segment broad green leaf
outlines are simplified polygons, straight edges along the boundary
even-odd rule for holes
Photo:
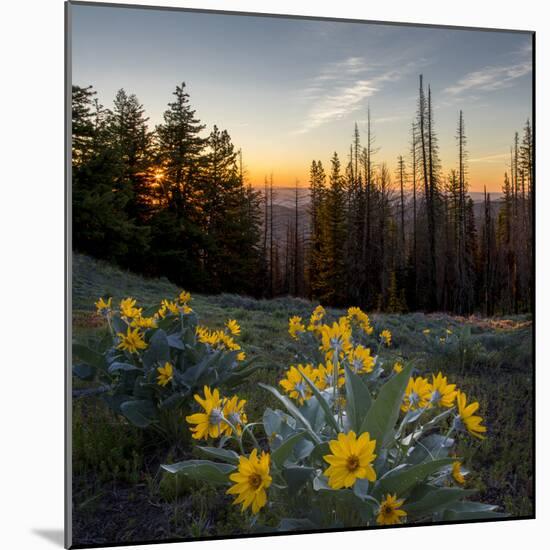
[[[185,346],[181,338],[181,334],[170,334],[167,336],[167,340],[169,347],[180,350],[185,350]]]
[[[148,347],[144,352],[142,356],[143,363],[147,368],[151,368],[157,364],[164,364],[164,362],[170,361],[170,350],[166,334],[163,329],[156,329],[148,343]]]
[[[326,421],[332,428],[336,434],[340,432],[339,426],[334,417],[334,415],[329,404],[319,390],[311,380],[307,376],[302,368],[298,367],[300,373],[310,388],[316,399],[319,403],[325,414]]]
[[[369,409],[360,429],[360,433],[369,432],[371,439],[376,439],[376,448],[379,449],[385,446],[393,437],[393,433],[399,414],[405,390],[413,367],[409,363],[400,373],[393,377],[382,386],[376,398]]]
[[[480,519],[498,519],[508,517],[510,515],[502,512],[489,511],[469,512],[456,512],[452,510],[446,510],[443,514],[443,521],[468,521]]]
[[[390,472],[382,479],[377,482],[372,495],[380,497],[389,493],[403,495],[415,486],[422,482],[429,476],[437,472],[443,468],[451,464],[455,459],[449,458],[445,458],[409,467],[401,468],[393,474]]]
[[[316,445],[312,451],[310,456],[312,460],[316,460],[324,463],[328,467],[328,463],[325,463],[323,459],[323,455],[324,456],[332,453],[329,446],[329,442],[323,442]]]
[[[288,485],[288,490],[290,494],[295,494],[304,486],[308,483],[315,473],[315,469],[310,467],[296,466],[292,466],[286,467],[282,470],[283,477]]]
[[[206,447],[198,446],[199,451],[205,455],[211,458],[216,458],[230,464],[238,465],[239,461],[239,455],[235,452],[231,450],[215,447]]]
[[[422,488],[423,495],[417,501],[414,497],[414,492],[404,504],[403,508],[411,518],[415,518],[425,516],[438,511],[442,511],[453,503],[476,492],[472,490],[465,490],[458,488],[439,488],[432,486],[426,486]]]
[[[372,403],[372,398],[369,389],[359,376],[352,371],[347,365],[344,365],[345,373],[346,399],[346,410],[353,430],[358,434],[362,423]]]
[[[88,364],[99,369],[105,369],[106,365],[104,356],[96,351],[82,344],[74,342],[72,345],[72,349],[73,355]]]
[[[120,362],[114,362],[109,366],[108,371],[110,374],[115,373],[119,371],[141,371],[142,369],[130,363]]]
[[[305,431],[296,433],[282,443],[276,450],[272,452],[271,457],[273,462],[279,469],[282,468],[285,462],[292,452],[297,443],[303,439],[306,435]]]
[[[225,484],[229,483],[229,474],[236,469],[235,465],[215,462],[206,460],[189,460],[173,464],[160,466],[165,470],[172,474],[181,473],[194,480],[208,482],[214,484]]]
[[[122,403],[120,406],[121,413],[134,425],[141,428],[147,428],[156,418],[156,410],[152,402],[148,400],[133,400]]]
[[[432,460],[436,457],[441,458],[448,456],[450,450],[454,444],[454,439],[449,437],[449,438],[439,434],[431,434],[415,442],[413,451],[408,458],[409,463],[418,464],[427,461]]]
[[[257,384],[271,393],[283,404],[288,411],[308,432],[317,443],[320,443],[321,441],[317,434],[313,430],[309,422],[301,413],[291,400],[287,397],[282,395],[273,387],[262,383]]]
[[[72,368],[73,375],[84,381],[92,381],[95,377],[97,370],[95,366],[85,363],[78,363],[73,365],[73,370]]]

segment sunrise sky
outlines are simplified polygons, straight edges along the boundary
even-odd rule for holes
[[[445,172],[456,166],[456,126],[459,108],[463,110],[468,141],[470,185],[472,191],[500,190],[514,132],[521,130],[532,109],[531,35],[526,33],[469,31],[404,26],[194,13],[189,12],[72,5],[72,81],[79,85],[93,84],[102,103],[109,108],[118,88],[136,94],[145,107],[152,126],[162,121],[162,115],[177,83],[185,80],[192,105],[209,132],[213,124],[228,130],[237,147],[241,147],[250,183],[261,185],[265,175],[273,172],[276,185],[292,186],[297,178],[306,187],[311,159],[321,159],[326,166],[334,150],[345,160],[356,121],[364,132],[367,106],[370,105],[379,162],[386,161],[393,172],[398,154],[408,155],[411,123],[415,113],[419,73],[431,85],[441,157]]]

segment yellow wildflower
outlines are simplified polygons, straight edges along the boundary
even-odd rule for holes
[[[195,439],[208,439],[208,437],[217,438],[223,433],[226,424],[223,421],[223,400],[220,398],[219,389],[214,389],[213,393],[208,386],[204,386],[204,399],[197,394],[194,395],[194,399],[199,403],[205,412],[196,413],[186,417],[186,421],[190,424],[195,424],[190,429],[193,433],[192,437]]]
[[[237,361],[241,361],[241,362],[245,360],[246,358],[246,353],[242,351],[239,353],[238,353],[236,357]]]
[[[120,301],[120,307],[121,315],[129,319],[140,316],[143,308],[135,308],[136,300],[129,297],[124,299]]]
[[[232,335],[236,336],[240,335],[241,329],[239,325],[236,320],[231,319],[227,321],[226,326],[229,331]]]
[[[225,400],[223,408],[223,415],[235,428],[239,436],[242,434],[243,425],[246,425],[247,421],[247,416],[244,410],[244,406],[246,403],[246,399],[239,400],[238,396],[235,395],[230,399]],[[222,429],[229,435],[231,435],[232,429],[227,423]]]
[[[302,375],[296,366],[290,366],[286,373],[286,377],[282,379],[279,383],[290,397],[298,401],[300,405],[301,405],[313,395],[310,387],[304,379]],[[297,366],[302,369],[308,378],[313,382],[316,376],[316,375],[311,364],[302,365],[300,364]]]
[[[461,484],[461,485],[465,483],[465,478],[461,471],[461,462],[459,461],[455,461],[452,465],[452,469],[451,471],[453,479],[459,484]]]
[[[187,303],[191,301],[191,295],[190,293],[186,291],[182,291],[178,296],[179,302],[183,305],[189,304]]]
[[[109,313],[111,309],[112,303],[112,299],[111,297],[106,301],[105,302],[101,296],[95,303],[96,308],[98,314],[101,314],[105,315]]]
[[[156,328],[156,320],[152,317],[142,317],[140,314],[138,317],[134,318],[132,322],[131,321],[130,326],[134,327],[143,328]]]
[[[343,352],[346,353],[351,347],[351,329],[349,321],[346,317],[341,317],[338,321],[333,323],[332,326],[326,325],[320,326],[322,344],[321,344],[320,349],[326,353],[329,353],[331,358],[333,353],[339,354]]]
[[[455,384],[447,384],[447,377],[444,377],[440,371],[436,376],[432,375],[430,402],[434,405],[436,405],[449,408],[453,406],[457,393]]]
[[[376,518],[378,525],[393,525],[401,523],[401,518],[403,518],[407,515],[405,511],[400,509],[404,501],[403,499],[398,500],[396,495],[387,494],[385,499],[381,502],[377,518]]]
[[[403,365],[399,362],[395,362],[393,366],[393,371],[398,374],[398,373],[402,372],[403,368]]]
[[[325,309],[319,304],[313,311],[310,320],[309,324],[307,328],[310,331],[318,331],[320,324],[326,313]]]
[[[334,363],[327,359],[326,361],[326,365],[320,364],[314,372],[314,378],[312,380],[317,388],[322,391],[329,387],[333,387],[334,375]],[[342,387],[345,383],[345,372],[343,368],[339,366],[338,371],[338,387]]]
[[[352,369],[357,373],[368,373],[373,371],[375,362],[375,357],[371,355],[370,349],[366,348],[361,345],[358,345],[349,352],[347,356],[350,365]]]
[[[158,367],[157,370],[159,374],[157,380],[158,385],[165,386],[172,380],[173,376],[173,368],[171,362],[165,362],[164,367]]]
[[[117,349],[125,350],[131,353],[136,353],[140,350],[147,348],[147,344],[142,338],[138,328],[132,329],[128,326],[126,334],[121,333],[117,333],[117,335],[120,339],[120,343],[118,344]]]
[[[485,439],[482,434],[486,432],[487,428],[481,425],[482,418],[473,414],[479,409],[479,402],[474,402],[468,405],[467,404],[467,395],[459,390],[456,397],[458,410],[458,416],[456,417],[455,422],[457,429],[464,429],[467,431],[473,436],[480,439]]]
[[[428,328],[427,328],[422,331],[424,335],[429,335],[431,332],[432,331]]]
[[[380,338],[382,343],[388,347],[391,345],[392,338],[392,334],[391,333],[388,329],[384,329],[380,334]]]
[[[227,494],[238,495],[234,502],[235,505],[242,504],[242,512],[251,506],[252,513],[257,514],[265,505],[267,501],[267,495],[266,490],[271,485],[272,479],[270,475],[270,455],[264,452],[258,457],[256,448],[252,450],[249,458],[240,455],[239,462],[238,471],[229,476],[230,480],[235,483],[227,490]]]
[[[177,303],[173,301],[170,301],[166,299],[162,300],[162,304],[166,310],[170,311],[173,315],[179,315],[179,309]]]
[[[411,411],[426,407],[430,404],[430,396],[432,392],[431,386],[426,378],[421,377],[413,378],[411,377],[406,388],[402,406],[401,409],[404,412]]]
[[[357,307],[350,307],[348,310],[348,319],[351,321],[355,320],[366,334],[370,335],[373,331],[368,315],[359,308]]]
[[[302,318],[298,316],[294,316],[289,319],[289,326],[288,331],[291,337],[296,340],[298,339],[298,335],[306,330],[305,326],[302,321]]]
[[[370,439],[370,434],[366,431],[357,438],[354,431],[351,431],[347,434],[339,433],[337,440],[330,440],[329,445],[332,454],[323,456],[324,460],[330,465],[324,472],[324,475],[328,477],[328,482],[331,488],[335,489],[348,488],[353,486],[357,479],[367,479],[372,482],[376,480],[376,473],[372,465],[372,463],[376,457],[375,451],[376,441]]]
[[[452,329],[451,331],[448,327],[446,330],[446,333],[449,335],[453,334],[452,333]]]

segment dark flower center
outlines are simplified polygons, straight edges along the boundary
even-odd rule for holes
[[[255,490],[257,489],[261,486],[262,480],[261,476],[259,474],[255,473],[249,476],[249,483],[251,487]]]
[[[382,507],[382,511],[381,509],[382,514],[388,516],[388,515],[392,515],[393,511],[393,508],[388,504],[384,504]]]
[[[359,465],[359,459],[358,457],[354,455],[350,455],[347,460],[347,467],[350,472],[353,472],[358,469]]]

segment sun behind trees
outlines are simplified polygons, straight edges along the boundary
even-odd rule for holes
[[[236,150],[227,131],[214,125],[209,135],[191,107],[184,83],[177,86],[160,124],[150,131],[145,111],[135,95],[119,90],[110,111],[100,104],[92,87],[73,86],[73,248],[150,276],[163,276],[191,290],[208,293],[230,292],[270,298],[282,294],[304,296],[332,306],[357,305],[367,309],[394,312],[417,310],[442,310],[463,314],[478,312],[490,314],[531,311],[533,283],[532,267],[533,147],[531,126],[528,120],[521,139],[516,132],[511,152],[509,173],[504,174],[503,197],[496,203],[486,193],[483,204],[475,204],[469,193],[465,121],[462,111],[458,112],[456,166],[445,174],[439,158],[431,89],[419,79],[417,112],[411,127],[410,151],[398,157],[395,169],[377,161],[370,109],[367,114],[366,134],[362,136],[356,123],[345,167],[335,151],[326,170],[319,159],[311,163],[307,218],[304,222],[296,186],[294,212],[279,236],[272,175],[263,195],[245,182],[241,152]]]

